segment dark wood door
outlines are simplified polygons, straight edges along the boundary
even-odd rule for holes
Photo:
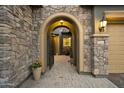
[[[51,69],[54,63],[54,37],[52,33],[51,33],[49,37],[48,35],[48,63],[49,69]]]

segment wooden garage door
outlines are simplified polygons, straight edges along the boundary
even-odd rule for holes
[[[110,24],[112,25],[108,25],[107,28],[109,35],[110,35],[109,40],[109,58],[108,56],[109,62],[109,73],[124,73],[124,24]]]

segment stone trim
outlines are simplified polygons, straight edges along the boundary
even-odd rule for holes
[[[107,34],[94,34],[90,36],[93,38],[100,37],[109,37],[109,35]]]
[[[104,11],[106,17],[108,21],[108,23],[111,23],[112,21],[116,21],[119,22],[117,21],[122,22],[124,21],[124,11]]]
[[[120,18],[124,17],[124,11],[104,11],[106,18],[112,18],[110,17]]]

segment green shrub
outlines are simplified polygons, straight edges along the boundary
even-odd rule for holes
[[[34,69],[41,67],[41,66],[40,62],[35,62],[37,63],[33,63],[31,66],[33,70]]]

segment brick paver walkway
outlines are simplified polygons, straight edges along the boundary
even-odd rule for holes
[[[34,87],[49,88],[47,87],[52,88],[52,87],[57,88],[55,87],[59,88],[61,87],[62,88],[111,88],[118,87],[112,83],[112,82],[105,78],[96,78],[91,75],[79,75],[76,71],[75,67],[73,66],[68,62],[67,62],[69,59],[69,57],[65,56],[57,56],[59,57],[55,57],[56,62],[55,63],[52,69],[48,71],[42,76],[41,75],[41,80],[37,81],[34,81],[31,77],[20,86],[21,87],[32,87],[32,88]]]

